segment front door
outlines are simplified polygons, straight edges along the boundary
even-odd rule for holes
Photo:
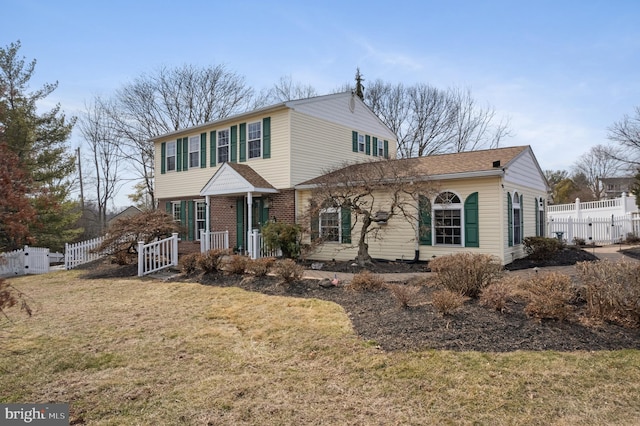
[[[237,241],[236,246],[239,252],[245,252],[247,248],[247,234],[249,230],[247,226],[248,220],[247,201],[246,197],[239,197],[236,201],[236,213],[237,217],[236,234]],[[268,207],[265,207],[264,199],[260,197],[252,198],[251,215],[251,230],[259,230],[267,222],[269,215],[269,211]]]

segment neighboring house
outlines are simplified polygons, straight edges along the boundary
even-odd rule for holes
[[[112,217],[108,219],[108,225],[111,225],[114,221],[122,218],[134,216],[142,212],[138,207],[134,206],[128,206],[127,208],[123,209],[123,210]]]
[[[520,146],[397,160],[406,163],[406,170],[412,170],[406,179],[429,181],[432,193],[421,198],[420,206],[415,206],[416,224],[408,223],[404,216],[396,216],[388,221],[372,225],[379,227],[378,239],[368,238],[370,257],[392,260],[400,259],[405,260],[428,260],[432,257],[464,251],[496,255],[504,265],[526,255],[523,244],[524,236],[545,236],[545,202],[548,191],[547,182],[530,147]],[[312,219],[311,227],[319,230],[320,235],[324,234],[322,227],[333,223],[336,229],[326,231],[332,241],[324,242],[310,258],[322,260],[353,260],[357,253],[356,240],[349,233],[358,232],[357,227],[350,229],[358,218],[349,214],[349,210],[327,209],[325,218],[322,213]],[[322,182],[323,176],[298,184],[299,215],[303,215],[310,202],[312,188]],[[384,199],[382,194],[377,200]]]
[[[635,177],[615,177],[611,178],[601,178],[600,181],[602,182],[604,190],[604,198],[609,199],[617,198],[621,197],[622,193],[630,194],[634,184],[635,184]]]
[[[268,220],[279,220],[291,223],[295,221],[297,200],[295,185],[323,174],[327,170],[343,164],[365,161],[378,158],[395,158],[397,141],[395,136],[361,100],[349,92],[286,102],[156,137],[152,140],[155,147],[155,192],[159,208],[164,209],[188,229],[182,240],[192,241],[200,238],[202,230],[229,231],[230,246],[241,252],[247,248],[247,233],[258,228]]]

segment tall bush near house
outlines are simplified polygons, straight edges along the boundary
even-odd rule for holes
[[[296,224],[289,224],[281,222],[268,222],[261,230],[263,239],[268,248],[274,250],[281,249],[284,258],[293,258],[298,256],[300,251],[299,240],[301,232],[301,227]]]
[[[437,283],[449,290],[468,297],[477,298],[482,290],[484,288],[502,276],[503,270],[500,260],[496,257],[485,254],[463,253],[454,254],[438,257],[429,262],[429,266],[432,271],[437,273],[436,278]]]
[[[544,237],[525,237],[523,241],[524,247],[530,258],[537,261],[549,260],[563,247],[563,243],[559,239]]]

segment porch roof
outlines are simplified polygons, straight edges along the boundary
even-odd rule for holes
[[[200,192],[200,196],[233,195],[240,195],[248,193],[277,193],[278,191],[266,180],[248,165],[228,162],[225,162],[214,174],[205,185]]]

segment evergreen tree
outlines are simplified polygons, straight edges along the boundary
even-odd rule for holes
[[[64,244],[81,231],[72,228],[79,215],[69,197],[72,176],[75,170],[75,158],[67,144],[76,118],[67,119],[58,104],[50,111],[38,114],[36,102],[43,100],[57,88],[57,83],[43,85],[40,89],[30,92],[28,84],[34,72],[36,61],[27,62],[17,54],[22,44],[18,41],[0,49],[0,143],[4,142],[17,157],[16,167],[21,168],[26,174],[25,184],[29,196],[36,211],[36,216],[28,226],[31,236],[38,245],[47,246],[53,250],[60,250]]]

